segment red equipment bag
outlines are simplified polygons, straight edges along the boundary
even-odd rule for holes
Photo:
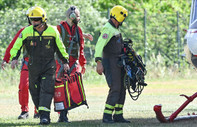
[[[77,72],[73,73],[75,74],[69,75],[71,76],[66,75],[61,79],[56,80],[55,85],[54,102],[54,107],[55,111],[61,111],[65,109],[69,110],[84,104],[88,107],[85,94],[84,88],[83,86],[81,73]]]

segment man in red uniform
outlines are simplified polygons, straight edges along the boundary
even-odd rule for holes
[[[20,102],[22,112],[21,113],[18,117],[18,119],[25,119],[29,117],[29,112],[28,114],[29,110],[28,104],[29,98],[29,83],[28,70],[27,66],[29,58],[27,56],[26,52],[24,51],[23,59],[21,69],[20,81],[19,86],[19,93],[18,91],[19,97],[19,104]],[[24,27],[20,29],[15,36],[7,48],[4,56],[3,61],[1,65],[1,67],[4,71],[5,67],[5,64],[8,63],[9,63],[10,59],[10,51],[14,44],[16,40],[25,27]],[[31,9],[30,7],[26,13],[27,18],[29,23],[30,26],[31,24],[29,18],[29,13]],[[39,114],[37,112],[35,107],[34,116],[34,118],[39,118]]]
[[[65,21],[61,21],[59,26],[58,24],[57,27],[57,28],[60,33],[61,36],[64,44],[69,55],[69,65],[70,69],[69,73],[80,72],[83,74],[85,73],[85,67],[86,61],[84,53],[84,41],[83,37],[88,38],[91,42],[93,39],[92,35],[88,34],[84,34],[84,36],[81,29],[78,25],[79,20],[80,22],[80,13],[78,9],[74,6],[72,6],[67,10],[66,15],[67,20]],[[61,112],[60,115],[58,122],[68,122],[67,114],[68,112],[67,110]],[[57,68],[56,73],[56,77],[58,78],[60,77],[61,69],[61,62],[57,61],[56,60]]]

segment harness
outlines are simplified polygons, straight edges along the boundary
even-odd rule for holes
[[[74,54],[71,54],[71,52],[73,48],[73,44],[75,43],[79,43],[80,46],[80,38],[78,26],[75,27],[76,31],[75,29],[75,34],[76,35],[72,36],[68,34],[68,37],[72,39],[70,40],[72,41],[66,40],[66,32],[67,32],[62,24],[59,25],[61,29],[61,35],[63,43],[66,45],[69,56],[71,56]],[[62,62],[59,58],[57,59],[59,64],[60,64],[60,68],[58,72],[57,77],[59,77],[61,73],[62,72],[64,67],[63,68],[63,64]],[[77,60],[71,67],[69,71],[67,72],[69,75],[76,66],[77,64]],[[72,33],[72,30],[71,31]]]
[[[28,62],[23,58],[22,61],[21,69],[22,71],[22,67],[24,66],[24,64],[28,66]],[[28,71],[28,69],[23,69],[26,70]]]

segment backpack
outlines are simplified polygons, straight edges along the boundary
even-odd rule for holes
[[[66,75],[61,79],[57,79],[55,83],[55,87],[54,102],[54,108],[56,112],[61,111],[66,109],[69,110],[80,106],[85,104],[88,108],[88,105],[86,99],[84,87],[83,85],[81,73],[77,72],[76,72],[71,75],[70,76]]]

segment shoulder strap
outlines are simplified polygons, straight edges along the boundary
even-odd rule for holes
[[[61,29],[61,36],[64,43],[65,37],[65,29],[62,24],[59,25]]]
[[[80,46],[80,37],[79,33],[78,26],[76,26],[75,31],[75,38],[76,38],[74,42],[73,38],[74,40],[74,36],[72,39],[70,43],[70,45],[68,49],[68,52],[69,56],[73,47],[73,43],[79,43]]]

